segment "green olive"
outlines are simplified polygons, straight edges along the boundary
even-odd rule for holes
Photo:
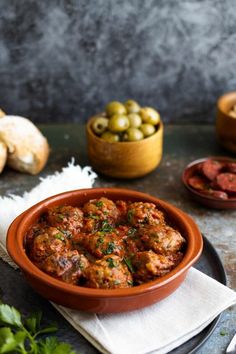
[[[140,111],[139,113],[141,117],[143,122],[146,123],[154,125],[158,124],[160,121],[160,115],[157,111],[150,107],[143,107]]]
[[[154,134],[156,130],[154,126],[151,124],[145,123],[141,125],[140,129],[142,132],[144,136],[145,137],[146,137],[150,136]]]
[[[139,114],[135,113],[131,113],[126,117],[128,117],[130,125],[130,127],[137,128],[139,128],[141,126],[142,122],[142,120]]]
[[[129,128],[130,122],[129,124],[129,120],[127,116],[122,114],[114,114],[110,119],[108,125],[108,129],[112,132],[116,133],[117,132],[122,132]]]
[[[125,106],[127,110],[128,113],[138,113],[140,111],[140,107],[138,103],[136,101],[129,99],[131,100],[127,100],[125,103]]]
[[[101,138],[107,141],[108,142],[118,142],[120,139],[118,134],[115,134],[108,131],[104,132],[101,136]]]
[[[144,136],[141,130],[140,130],[136,128],[130,128],[124,133],[123,140],[126,141],[138,141],[143,139],[144,137]]]
[[[107,118],[100,116],[94,119],[91,126],[95,134],[100,135],[106,130],[108,126],[108,122],[109,120]]]
[[[110,117],[116,114],[126,114],[127,112],[125,106],[121,103],[117,101],[113,101],[109,103],[108,103],[105,109],[108,116],[109,117]]]

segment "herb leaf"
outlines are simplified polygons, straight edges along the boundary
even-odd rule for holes
[[[14,335],[10,328],[4,327],[2,328],[0,328],[0,353],[6,353],[11,351],[15,349],[17,345],[17,343],[14,337]]]
[[[0,304],[0,354],[17,352],[25,354],[27,353],[38,354],[77,354],[68,343],[61,342],[55,337],[48,337],[44,339],[37,338],[40,335],[54,332],[58,329],[54,323],[44,328],[42,328],[40,324],[42,315],[41,312],[36,312],[30,315],[28,318],[24,319],[22,324],[20,312],[13,307],[4,304]],[[7,324],[11,327],[3,326]]]
[[[101,201],[97,201],[95,204],[98,208],[103,206],[103,202]]]
[[[41,311],[37,311],[39,312],[32,313],[29,318],[28,317],[25,321],[25,325],[28,330],[33,334],[34,334],[39,330],[40,326],[40,324],[42,316],[42,312]]]
[[[5,304],[0,304],[0,321],[1,323],[11,325],[17,327],[22,327],[21,316],[20,314],[15,308]]]
[[[102,222],[101,231],[104,232],[111,232],[113,231],[113,227],[109,224],[107,220],[106,220]]]
[[[134,273],[134,269],[130,259],[128,258],[124,258],[124,261],[126,264],[131,273]]]
[[[58,342],[57,338],[55,337],[47,337],[46,339],[40,340],[39,345],[39,354],[76,354],[76,353],[69,344],[62,342]]]

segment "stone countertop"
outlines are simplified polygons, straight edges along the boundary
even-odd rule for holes
[[[121,187],[135,189],[150,194],[174,204],[192,216],[205,236],[209,239],[218,252],[225,267],[229,287],[236,290],[236,211],[208,209],[198,204],[190,199],[181,181],[181,175],[184,168],[189,162],[202,157],[211,156],[231,156],[231,154],[221,149],[215,139],[214,126],[208,125],[201,126],[197,125],[166,125],[164,136],[164,154],[160,166],[150,174],[142,178],[131,180],[121,180],[98,176],[94,187]],[[14,305],[26,312],[38,306],[47,314],[47,318],[58,322],[60,329],[59,334],[68,341],[74,342],[78,336],[78,348],[80,352],[92,354],[97,352],[86,340],[71,328],[55,311],[48,303],[30,289],[20,274],[1,261],[0,284],[3,300],[7,303]],[[64,124],[50,125],[41,125],[40,127],[49,140],[51,148],[51,154],[47,165],[40,175],[41,178],[60,169],[74,157],[76,162],[82,166],[89,164],[86,152],[86,145],[85,130],[83,125]],[[233,307],[225,311],[214,333],[198,353],[203,354],[207,353],[216,354],[224,353],[236,327],[236,309]],[[6,168],[0,178],[0,190],[1,196],[12,193],[21,194],[24,190],[29,190],[39,182],[39,176],[29,176],[15,172]]]

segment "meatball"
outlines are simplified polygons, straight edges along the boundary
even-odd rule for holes
[[[56,227],[63,232],[66,236],[71,237],[71,235],[75,234],[80,231],[83,225],[83,213],[80,208],[76,207],[68,206],[59,206],[57,207],[49,208],[47,214],[48,221],[50,225]]]
[[[116,204],[118,211],[119,209],[120,218],[119,222],[125,222],[127,218],[128,205],[129,203],[125,201],[119,200],[115,202],[117,203]]]
[[[140,284],[141,283],[149,281],[166,274],[176,265],[178,259],[179,261],[182,257],[181,253],[175,257],[171,256],[169,257],[154,253],[151,249],[148,251],[140,252],[136,253],[132,260],[132,264],[135,270],[134,277],[135,281]]]
[[[52,227],[48,227],[50,228],[43,229],[41,234],[38,235],[34,238],[33,243],[30,252],[30,256],[34,261],[38,262],[42,262],[47,257],[53,254],[57,253],[61,253],[68,249],[69,249],[69,243],[63,233],[58,230],[59,229]]]
[[[119,238],[115,233],[111,233],[107,234],[103,232],[99,231],[95,233],[88,235],[84,235],[82,242],[83,247],[95,257],[97,258],[101,258],[105,255],[115,254],[121,257],[123,257],[124,253],[124,249],[122,239]]]
[[[113,201],[103,197],[99,199],[97,199],[91,200],[87,203],[84,205],[83,210],[85,214],[86,217],[89,218],[100,221],[100,222],[105,220],[109,223],[113,225],[115,224],[118,219],[120,214],[118,209]]]
[[[86,278],[86,286],[92,288],[114,289],[117,288],[127,288],[132,286],[133,282],[132,276],[127,267],[122,261],[120,257],[113,255],[108,255],[101,259],[96,261],[96,262],[86,269],[84,273]]]
[[[53,254],[46,258],[41,267],[45,272],[52,275],[62,279],[66,282],[76,284],[78,280],[82,275],[84,270],[89,266],[89,262],[85,256],[79,253],[75,250],[71,251],[67,251],[62,254]]]
[[[151,203],[135,202],[136,203],[132,203],[128,206],[127,217],[128,221],[132,226],[137,227],[145,224],[154,225],[163,224],[165,221],[163,212],[157,209],[155,204]]]
[[[159,254],[166,254],[175,253],[180,250],[185,242],[185,240],[178,231],[169,226],[165,225],[158,225],[154,226],[145,226],[139,230],[140,239],[142,242],[146,250],[150,250],[150,249]]]

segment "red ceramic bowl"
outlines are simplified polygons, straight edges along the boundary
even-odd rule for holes
[[[189,178],[196,174],[196,173],[199,169],[200,164],[205,161],[209,159],[211,159],[222,162],[232,162],[236,163],[236,160],[231,158],[219,156],[218,157],[214,156],[215,157],[208,157],[199,159],[192,162],[186,167],[182,175],[182,181],[184,185],[189,193],[190,196],[196,201],[207,207],[211,208],[220,209],[236,209],[236,198],[234,197],[229,197],[229,199],[225,200],[214,197],[210,195],[206,195],[200,192],[199,192],[190,186],[188,182]]]
[[[26,211],[15,219],[8,230],[7,239],[7,248],[10,255],[14,261],[20,268],[34,290],[51,301],[70,308],[99,313],[119,312],[133,310],[147,306],[161,300],[169,295],[178,288],[185,278],[188,270],[199,257],[202,251],[203,243],[202,238],[197,226],[190,217],[180,210],[173,206],[163,201],[146,194],[135,191],[123,189],[113,189],[105,188],[103,189],[88,189],[72,191],[60,194],[49,198],[37,204]],[[113,200],[121,199],[124,200],[149,202],[154,203],[166,213],[171,223],[180,231],[187,241],[187,245],[184,257],[179,265],[168,274],[158,279],[132,288],[116,289],[94,289],[68,284],[54,278],[43,272],[32,263],[25,252],[24,245],[24,240],[26,232],[31,225],[35,223],[41,214],[45,212],[48,207],[66,204],[74,206],[79,206],[91,199],[102,197],[100,196],[104,196]]]

